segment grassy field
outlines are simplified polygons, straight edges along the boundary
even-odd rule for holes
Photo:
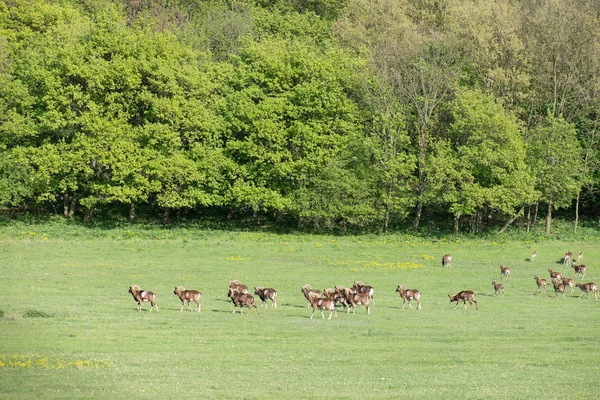
[[[536,273],[548,279],[548,267],[575,278],[573,271],[557,263],[566,250],[585,251],[586,281],[600,282],[600,239],[591,237],[584,241],[500,241],[459,238],[426,239],[400,235],[344,237],[194,230],[137,232],[133,229],[52,231],[48,226],[2,227],[0,237],[0,398],[127,398],[145,396],[157,398],[375,398],[597,398],[600,387],[600,301],[579,298],[579,289],[563,298],[538,292],[533,277]],[[375,304],[369,317],[361,306],[354,315],[338,312],[338,320],[309,319],[310,311],[299,289],[303,283],[321,289],[335,285],[350,286],[357,279],[375,287]],[[230,279],[238,279],[250,286],[268,286],[278,289],[279,309],[260,309],[260,315],[233,314],[226,291]],[[180,312],[181,302],[172,293],[176,284],[203,291],[202,313]],[[140,314],[127,290],[132,283],[156,292],[160,312],[149,312],[148,302]],[[422,291],[423,310],[401,310],[401,301],[395,290],[400,282]],[[468,288],[478,293],[479,310],[454,309],[446,296]],[[504,297],[494,297],[491,281],[500,279],[499,264],[511,267],[512,275]],[[453,253],[453,269],[443,269],[439,263],[444,253]],[[538,252],[537,262],[527,260],[534,249]]]

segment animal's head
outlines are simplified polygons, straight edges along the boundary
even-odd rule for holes
[[[181,286],[176,286],[173,292],[175,295],[179,295],[184,292],[186,291],[185,287]]]

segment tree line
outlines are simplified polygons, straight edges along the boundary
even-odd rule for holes
[[[134,218],[141,216],[168,221],[184,214],[197,218],[246,219],[322,229],[377,229],[383,231],[396,227],[447,226],[457,232],[505,228],[518,217],[530,224],[543,215],[550,233],[553,210],[567,210],[574,218],[575,231],[581,214],[596,216],[600,204],[598,127],[600,98],[600,3],[592,0],[415,0],[0,0],[0,208],[56,213],[89,221],[100,216]]]

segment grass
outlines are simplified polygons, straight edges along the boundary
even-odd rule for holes
[[[0,308],[4,313],[0,335],[0,398],[129,398],[142,395],[158,398],[198,397],[203,398],[451,398],[596,398],[600,385],[600,301],[579,298],[579,289],[563,298],[538,292],[533,277],[536,273],[548,279],[548,267],[574,278],[574,273],[557,262],[566,251],[585,251],[586,281],[600,282],[600,241],[588,231],[584,240],[515,240],[505,237],[482,240],[465,237],[431,239],[404,235],[341,237],[182,229],[166,231],[158,228],[138,231],[133,227],[99,230],[48,224],[24,226],[6,224],[0,228]],[[319,289],[336,285],[350,286],[357,279],[375,287],[375,304],[369,317],[361,307],[354,316],[339,312],[337,320],[309,319],[310,313],[299,287],[306,282]],[[233,314],[226,291],[230,279],[238,279],[250,286],[268,286],[277,288],[279,309],[260,309],[260,315]],[[202,291],[202,313],[180,312],[181,302],[171,293],[177,284]],[[146,302],[141,313],[127,291],[132,283],[156,292],[160,312],[150,312]],[[423,310],[401,310],[401,302],[394,290],[399,283],[422,290]],[[447,294],[467,289],[477,291],[480,311],[449,305]],[[494,297],[491,281],[500,279],[499,264],[511,267],[512,275],[504,297]],[[439,262],[443,253],[453,253],[453,269],[442,269]],[[539,260],[530,263],[528,256],[536,248]]]

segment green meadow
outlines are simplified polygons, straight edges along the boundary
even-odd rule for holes
[[[526,240],[441,237],[434,239],[404,235],[331,236],[222,231],[203,229],[88,229],[77,227],[57,231],[46,225],[3,225],[0,230],[0,398],[182,398],[416,398],[597,398],[600,387],[600,300],[581,298],[579,289],[558,298],[552,290],[539,294],[533,277],[537,274],[549,280],[548,267],[575,278],[573,270],[559,263],[566,250],[583,251],[588,270],[584,281],[600,281],[600,241],[591,235],[581,240],[538,240],[534,234]],[[369,317],[361,306],[354,315],[339,311],[336,319],[322,320],[318,312],[313,320],[299,286],[307,283],[319,289],[336,285],[351,286],[356,279],[375,287],[375,304]],[[260,314],[232,313],[233,305],[226,296],[228,281],[236,278],[249,286],[273,287],[278,290],[278,308],[259,308]],[[181,302],[172,293],[176,285],[203,292],[201,313],[180,312]],[[127,290],[132,283],[157,293],[159,312],[150,312],[146,302],[141,313]],[[395,290],[400,283],[422,291],[422,310],[401,309],[401,300]],[[447,295],[462,290],[476,291],[480,310],[451,306]],[[495,298],[491,281],[500,279],[500,263],[513,270],[504,295]],[[445,252],[453,255],[452,269],[442,269],[440,261]],[[537,250],[537,261],[528,261],[532,251]]]

